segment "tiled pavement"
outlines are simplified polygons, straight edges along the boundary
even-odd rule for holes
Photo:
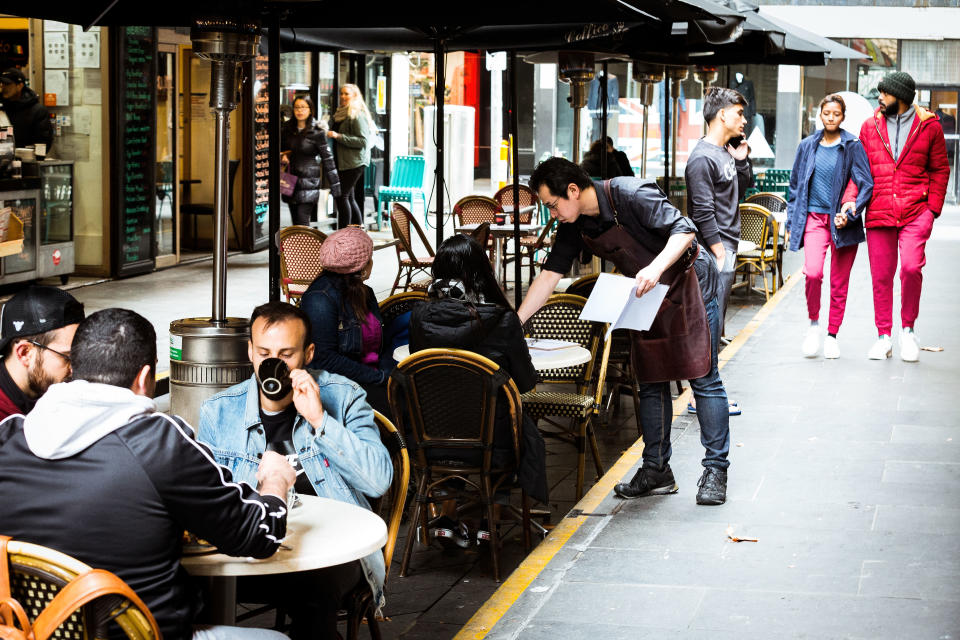
[[[806,317],[801,277],[721,371],[729,391],[741,404],[745,414],[731,420],[732,442],[728,502],[722,507],[698,507],[694,500],[702,453],[696,421],[675,430],[672,467],[680,485],[679,494],[622,502],[608,495],[594,511],[613,515],[587,519],[486,638],[578,638],[599,634],[609,638],[953,638],[960,627],[960,488],[960,411],[950,398],[960,388],[959,337],[954,325],[960,298],[960,210],[953,206],[936,225],[929,245],[918,333],[922,345],[944,347],[942,352],[922,351],[920,364],[901,362],[896,347],[892,361],[868,361],[864,356],[874,337],[868,262],[864,251],[855,265],[846,320],[840,335],[842,357],[835,361],[799,357]],[[729,531],[737,538],[757,538],[757,542],[729,542]]]

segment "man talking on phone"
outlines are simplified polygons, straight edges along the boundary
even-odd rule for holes
[[[698,241],[713,254],[720,270],[721,289],[718,296],[722,336],[727,305],[733,282],[738,242],[740,237],[740,218],[738,210],[740,182],[749,183],[751,168],[747,160],[748,146],[743,137],[745,123],[744,110],[747,104],[745,98],[735,90],[719,87],[711,87],[704,98],[703,116],[708,125],[708,132],[691,151],[684,173],[689,199],[689,216],[696,223]]]

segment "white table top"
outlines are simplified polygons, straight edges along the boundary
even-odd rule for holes
[[[193,576],[241,576],[286,573],[335,566],[359,559],[381,549],[386,542],[387,536],[386,524],[379,516],[364,508],[343,502],[315,496],[300,495],[301,506],[293,508],[288,516],[286,539],[277,553],[265,560],[246,557],[233,557],[222,554],[184,556],[180,562]]]
[[[514,233],[514,225],[512,221],[502,225],[490,224],[490,233],[494,236],[512,236]],[[544,226],[540,224],[530,223],[519,224],[520,235],[534,234],[539,232]],[[476,230],[479,224],[468,224],[460,226],[455,230],[459,233],[464,233],[469,234]]]
[[[536,370],[554,369],[573,366],[590,361],[590,351],[578,345],[574,345],[565,348],[547,351],[534,348],[530,348],[531,361]],[[393,358],[399,362],[410,356],[409,345],[402,345],[393,352]]]
[[[520,213],[524,214],[532,212],[536,209],[535,205],[520,206]],[[500,206],[504,213],[513,213],[513,204],[504,204]]]

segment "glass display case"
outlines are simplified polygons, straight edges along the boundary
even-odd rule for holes
[[[41,196],[39,223],[37,229],[39,244],[37,260],[38,278],[58,276],[65,281],[67,276],[75,270],[73,234],[73,161],[45,161],[37,164],[41,183]]]
[[[4,283],[28,280],[36,278],[37,256],[35,225],[36,215],[40,200],[38,191],[34,187],[33,191],[25,189],[10,191],[0,192],[0,208],[11,207],[11,213],[19,218],[23,226],[23,234],[24,240],[22,249],[20,253],[3,258],[3,277],[0,282]]]
[[[75,268],[75,257],[73,237],[73,161],[45,161],[24,165],[24,178],[0,180],[0,207],[10,207],[12,213],[20,219],[23,229],[23,246],[19,253],[3,257],[1,261],[0,284],[6,284],[59,276],[64,283]]]

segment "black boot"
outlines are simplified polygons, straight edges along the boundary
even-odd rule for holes
[[[704,468],[704,471],[698,483],[699,489],[696,500],[699,505],[719,505],[725,503],[726,495],[727,473],[726,469],[710,466]]]
[[[632,499],[649,495],[655,495],[675,493],[679,490],[671,470],[668,464],[661,472],[651,468],[640,468],[629,483],[620,483],[615,486],[614,490],[617,496],[624,499]]]

